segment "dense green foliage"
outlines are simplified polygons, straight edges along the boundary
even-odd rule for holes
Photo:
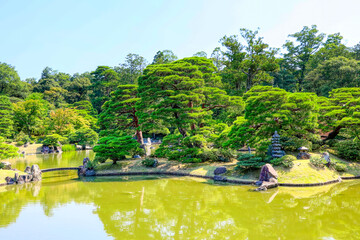
[[[93,146],[97,143],[98,139],[98,134],[93,130],[89,128],[81,128],[77,130],[69,135],[69,142],[72,143],[84,146],[88,145],[89,146]]]
[[[296,160],[296,157],[291,155],[286,155],[280,158],[274,158],[274,159],[270,161],[270,163],[276,166],[280,166],[280,165],[286,168],[290,168],[293,167],[294,163],[292,162]]]
[[[238,162],[236,168],[237,170],[244,171],[250,170],[257,169],[261,168],[264,164],[268,163],[268,160],[270,159],[265,159],[259,156],[255,156],[254,154],[240,154],[238,158]]]
[[[98,145],[94,147],[94,151],[98,159],[106,160],[108,159],[112,160],[115,165],[117,161],[124,160],[128,156],[133,156],[143,152],[143,150],[139,148],[139,143],[134,139],[127,135],[111,135],[109,136],[103,137],[99,139]]]
[[[42,142],[44,145],[56,147],[61,145],[63,143],[67,141],[67,138],[57,134],[50,134],[52,135],[47,135]]]
[[[18,148],[12,145],[8,144],[7,145],[4,141],[6,140],[4,138],[0,137],[0,160],[8,158],[15,157],[19,155],[18,152]]]
[[[240,35],[223,36],[209,58],[205,52],[199,51],[192,57],[180,59],[170,50],[157,51],[150,66],[141,55],[129,53],[118,66],[99,66],[90,72],[70,74],[56,71],[48,66],[43,70],[39,79],[28,79],[21,81],[14,67],[5,63],[0,63],[0,135],[10,142],[14,141],[20,145],[44,139],[43,144],[55,146],[60,142],[82,145],[95,145],[98,160],[111,159],[115,162],[135,153],[145,137],[156,136],[163,139],[155,154],[160,157],[186,162],[228,161],[235,157],[233,151],[246,147],[256,148],[256,155],[239,156],[239,168],[244,169],[256,168],[269,161],[266,156],[269,151],[270,140],[275,130],[280,134],[283,151],[296,152],[299,147],[305,146],[314,151],[330,147],[340,156],[350,160],[359,161],[360,151],[360,44],[350,48],[341,43],[343,38],[339,33],[327,35],[320,32],[314,24],[290,35],[282,50],[273,48],[265,43],[258,30],[240,29]],[[274,159],[272,163],[290,167],[292,163],[288,156],[281,159]]]

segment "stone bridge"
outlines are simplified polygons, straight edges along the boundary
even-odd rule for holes
[[[41,171],[42,173],[46,172],[59,171],[63,171],[74,170],[78,171],[79,169],[79,167],[66,167],[62,168],[56,168],[42,169]]]

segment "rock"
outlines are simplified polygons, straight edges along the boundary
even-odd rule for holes
[[[33,164],[35,165],[32,165],[31,170],[31,176],[32,174],[33,181],[40,181],[42,178],[41,174],[42,176],[42,174],[40,169],[38,165],[37,164]]]
[[[152,167],[157,167],[158,165],[158,160],[156,159],[154,159],[154,165],[153,163]]]
[[[278,175],[274,168],[269,164],[265,164],[261,169],[259,181],[268,181],[271,179],[269,178],[273,178],[277,179],[278,177]]]
[[[33,177],[33,176],[29,174],[30,175],[22,175],[24,178],[25,182],[31,182]]]
[[[84,148],[80,145],[76,145],[76,150],[82,150]]]
[[[83,159],[83,166],[86,166],[88,161],[89,161],[91,160],[87,157]]]
[[[95,171],[93,170],[86,170],[85,175],[88,176],[95,176]]]
[[[17,183],[20,184],[31,182],[32,178],[32,175],[20,175],[17,179]]]
[[[41,152],[45,154],[49,153],[49,149],[50,150],[48,146],[43,145],[42,148]]]
[[[80,166],[78,170],[78,176],[85,176],[86,174],[86,168],[84,166]]]
[[[0,162],[5,166],[1,169],[7,170],[10,170],[11,168],[11,163],[9,162],[4,161]]]
[[[223,174],[227,171],[226,167],[218,167],[214,170],[214,174],[217,175]]]
[[[5,180],[7,184],[14,184],[15,183],[14,179],[10,177],[6,177]]]
[[[31,168],[28,166],[27,166],[24,171],[25,173],[30,174],[31,174]]]
[[[305,152],[301,152],[297,155],[297,159],[300,159],[298,160],[303,159],[310,159],[310,157],[311,157],[309,153]]]
[[[19,184],[24,184],[25,183],[25,179],[21,176],[20,175],[17,179],[16,183]]]
[[[17,182],[19,177],[19,175],[20,174],[16,173],[14,175],[13,181],[14,179],[14,182]]]
[[[215,175],[213,179],[215,180],[213,181],[227,181],[227,178],[223,176],[217,175]]]
[[[138,155],[134,155],[136,156],[133,156],[133,158],[140,158],[142,157]]]

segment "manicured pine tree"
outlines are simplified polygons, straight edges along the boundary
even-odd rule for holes
[[[139,95],[141,99],[137,106],[139,111],[138,116],[142,125],[146,125],[149,129],[158,127],[153,123],[149,126],[149,122],[156,120],[160,120],[169,127],[175,127],[183,137],[187,137],[190,131],[203,126],[211,117],[213,108],[226,108],[232,105],[241,103],[241,98],[236,98],[227,96],[225,91],[219,89],[221,86],[221,78],[215,74],[216,68],[210,59],[199,57],[192,57],[183,59],[167,64],[155,65],[151,65],[146,68],[143,75],[139,79]]]
[[[137,97],[137,93],[138,85],[119,85],[115,91],[111,95],[110,100],[106,102],[102,107],[102,111],[99,116],[98,123],[103,133],[116,130],[124,131],[129,133],[132,132],[136,132],[137,140],[141,145],[143,143],[143,139],[142,132],[140,129],[137,111],[135,107],[137,102],[141,99]]]

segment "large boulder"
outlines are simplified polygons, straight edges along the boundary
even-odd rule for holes
[[[278,175],[274,168],[269,164],[265,164],[261,169],[261,171],[259,181],[256,182],[256,185],[261,186],[254,191],[265,191],[270,188],[273,188],[278,186],[278,180],[277,182]]]
[[[0,162],[5,166],[1,169],[8,170],[12,169],[11,168],[11,163],[10,162],[2,161]]]
[[[42,174],[40,169],[38,165],[37,164],[33,164],[35,165],[32,165],[31,170],[31,174],[33,178],[33,181],[40,181],[42,178],[41,174]]]
[[[214,171],[214,175],[218,175],[223,174],[227,171],[226,167],[217,167]]]
[[[278,175],[274,168],[269,164],[265,164],[261,169],[259,181],[268,181],[271,179],[269,178],[273,178],[277,179],[278,177]]]

